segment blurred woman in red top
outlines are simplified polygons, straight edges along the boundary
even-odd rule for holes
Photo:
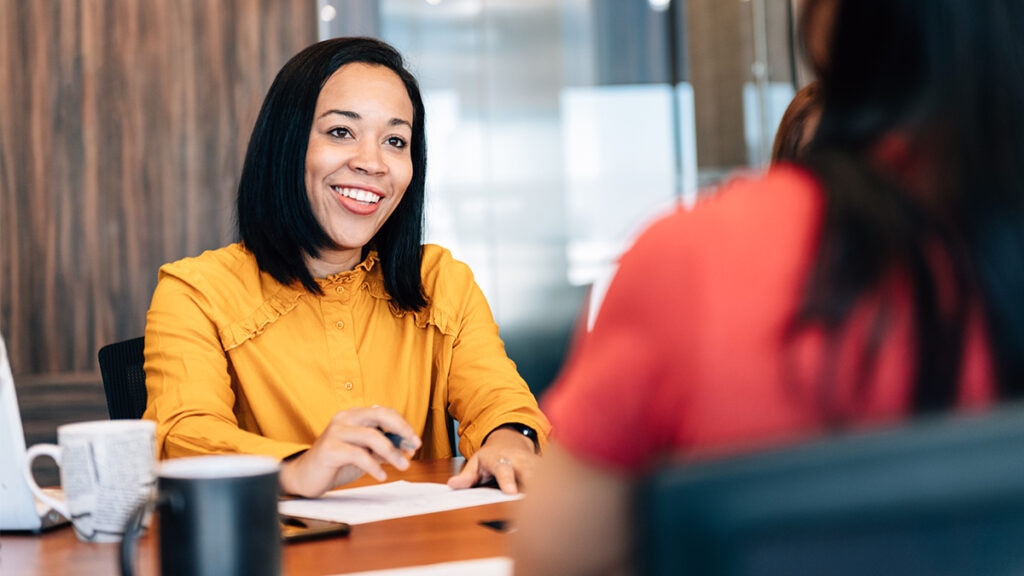
[[[629,569],[630,493],[638,477],[668,459],[691,459],[790,442],[832,430],[898,421],[912,415],[983,407],[996,400],[1020,397],[1024,382],[1024,3],[1014,0],[805,0],[801,31],[820,84],[823,111],[813,141],[797,164],[772,167],[765,175],[734,180],[692,211],[672,210],[650,226],[622,258],[590,331],[577,341],[561,377],[543,401],[554,428],[553,443],[528,490],[514,542],[515,573],[532,576],[609,573]]]

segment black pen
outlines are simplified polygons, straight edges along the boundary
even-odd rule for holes
[[[388,438],[388,440],[392,443],[394,447],[404,450],[412,450],[414,448],[408,444],[402,436],[391,432],[386,431],[379,427],[377,429]]]

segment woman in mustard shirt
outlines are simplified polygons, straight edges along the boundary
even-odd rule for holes
[[[386,475],[383,462],[405,470],[409,457],[452,457],[451,419],[458,421],[459,449],[469,460],[449,484],[458,489],[494,479],[505,492],[517,492],[545,442],[550,426],[505,350],[487,303],[469,268],[439,246],[422,244],[425,168],[424,108],[418,86],[395,49],[373,38],[346,38],[316,43],[289,60],[270,87],[252,133],[238,188],[237,211],[240,242],[162,266],[147,318],[145,344],[148,402],[145,417],[157,421],[161,457],[225,453],[262,453],[282,459],[281,486],[286,493],[312,497],[367,473],[381,481]],[[382,431],[402,437],[397,448]]]

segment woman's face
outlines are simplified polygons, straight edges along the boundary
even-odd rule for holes
[[[387,67],[362,63],[351,63],[341,67],[327,80],[318,97],[305,160],[305,185],[312,209],[319,223],[339,248],[322,250],[317,260],[307,258],[307,266],[316,278],[351,269],[360,262],[362,249],[374,236],[401,201],[413,175],[410,145],[412,138],[413,106],[402,80]]]

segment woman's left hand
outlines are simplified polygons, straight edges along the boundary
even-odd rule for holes
[[[539,459],[532,440],[515,430],[498,428],[489,435],[485,443],[468,461],[460,473],[449,479],[448,486],[454,489],[468,488],[495,480],[502,491],[509,494],[518,494],[520,485],[525,485]]]

